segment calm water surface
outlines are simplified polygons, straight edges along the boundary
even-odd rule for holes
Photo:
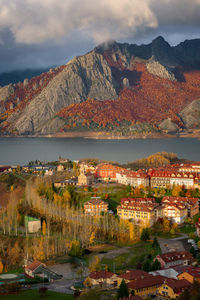
[[[180,158],[186,158],[197,161],[200,161],[200,140],[196,139],[183,138],[175,139],[150,139],[128,140],[97,140],[77,138],[0,138],[0,164],[25,164],[29,161],[39,159],[43,161],[50,161],[57,160],[60,154],[63,157],[73,160],[89,157],[93,157],[108,160],[117,161],[122,163],[145,157],[153,153],[164,151],[177,153]]]

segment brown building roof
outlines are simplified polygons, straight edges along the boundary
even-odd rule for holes
[[[28,269],[32,271],[34,271],[36,269],[41,265],[43,265],[43,263],[39,261],[35,261],[30,264],[31,265],[26,266],[26,269]]]
[[[158,255],[158,257],[159,257],[166,263],[173,261],[189,259],[192,259],[193,258],[192,254],[186,251],[173,251],[175,252],[170,252]]]
[[[143,300],[143,298],[138,295],[133,296],[128,297],[120,298],[120,300]]]
[[[117,276],[120,278],[122,278],[128,280],[143,279],[148,276],[150,275],[146,272],[141,270],[127,270],[129,271],[125,271],[127,272]]]
[[[159,286],[163,284],[166,279],[166,277],[160,276],[161,275],[155,276],[149,274],[149,276],[144,278],[143,280],[139,279],[139,278],[135,280],[130,282],[127,284],[128,288],[136,290],[139,289],[155,286]]]
[[[175,293],[180,293],[184,290],[182,289],[189,288],[191,285],[191,283],[185,279],[179,280],[174,279],[170,278],[169,277],[166,281],[166,285],[167,285],[172,288]]]
[[[88,205],[98,205],[102,204],[105,205],[109,205],[107,203],[102,200],[97,198],[92,198],[94,199],[91,199],[83,204],[85,205],[83,206]]]
[[[114,275],[115,275],[114,273],[103,270],[99,271],[95,271],[91,273],[90,273],[89,277],[92,279],[101,279],[101,278],[105,279],[110,278]]]

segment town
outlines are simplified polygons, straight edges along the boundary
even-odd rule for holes
[[[176,298],[185,299],[195,291],[200,291],[200,218],[200,162],[175,161],[173,154],[160,153],[153,156],[152,164],[131,167],[115,163],[99,161],[98,159],[85,159],[72,161],[61,157],[55,162],[31,162],[24,166],[0,166],[0,228],[1,242],[0,249],[0,294],[9,299],[9,295],[32,292],[44,295],[57,292],[60,296],[65,295],[67,299],[110,299],[137,300],[151,298],[163,300]],[[157,159],[163,156],[173,158],[166,165],[166,159],[159,167]]]

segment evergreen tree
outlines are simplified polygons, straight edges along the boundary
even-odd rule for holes
[[[159,248],[160,246],[158,242],[157,237],[154,237],[154,239],[152,245],[153,248]]]
[[[148,228],[143,228],[140,239],[142,240],[140,241],[145,241],[149,240],[150,237]]]
[[[152,265],[152,269],[153,271],[156,270],[160,270],[161,266],[160,262],[156,259],[155,260]]]
[[[128,297],[129,295],[129,293],[127,285],[124,280],[125,279],[123,279],[117,291],[117,299],[123,298],[124,297]]]

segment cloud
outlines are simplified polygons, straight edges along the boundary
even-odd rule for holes
[[[149,6],[150,0],[99,0],[98,2],[91,0],[15,0],[9,1],[5,0],[1,0],[0,15],[0,28],[9,28],[15,36],[17,42],[29,44],[44,42],[50,40],[61,40],[73,30],[79,30],[84,32],[99,42],[112,38],[121,38],[134,33],[140,28],[156,27],[157,23],[156,19]]]
[[[111,0],[100,0],[96,1],[92,0],[14,0],[10,1],[6,0],[1,0],[0,13],[0,29],[10,29],[18,43],[32,44],[41,43],[52,40],[60,42],[74,30],[78,30],[86,34],[98,43],[110,39],[122,39],[137,35],[138,33],[164,25],[171,24],[200,24],[200,0]]]
[[[54,65],[64,63],[75,55],[83,54],[91,49],[94,45],[111,40],[125,41],[135,43],[143,43],[149,42],[158,35],[163,35],[171,44],[176,44],[186,38],[192,38],[199,37],[200,15],[200,0],[88,0],[0,0],[0,71],[10,69]]]

